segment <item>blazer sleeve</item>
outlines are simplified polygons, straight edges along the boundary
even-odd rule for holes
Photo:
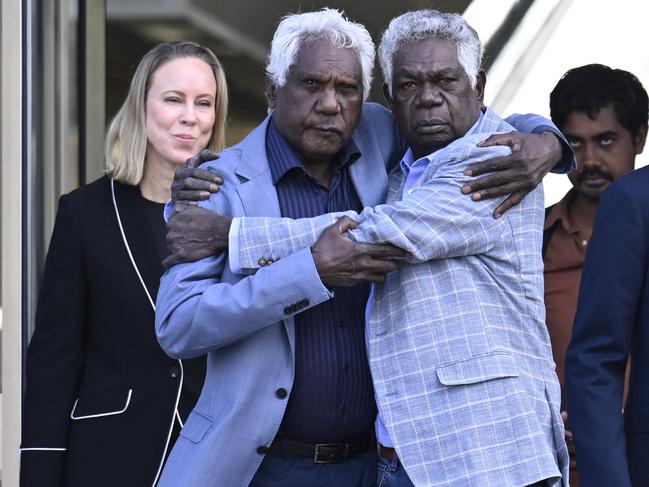
[[[179,264],[170,268],[162,277],[157,299],[156,314],[156,331],[159,343],[168,355],[175,358],[191,358],[231,344],[251,334],[329,299],[333,296],[322,283],[318,275],[309,248],[262,269],[254,275],[235,282],[224,282],[222,278],[226,257],[224,253],[192,263]]]
[[[517,131],[533,134],[539,134],[545,132],[552,132],[557,138],[562,148],[562,158],[553,168],[550,172],[557,173],[567,173],[576,167],[576,161],[573,150],[567,140],[553,122],[537,114],[512,114],[504,120],[514,127]]]
[[[423,262],[434,259],[449,258],[488,252],[500,239],[507,226],[507,214],[500,219],[493,219],[492,213],[498,203],[497,199],[474,202],[461,193],[461,188],[470,178],[463,173],[468,165],[509,153],[509,148],[499,147],[478,148],[468,140],[461,150],[444,150],[435,156],[440,161],[438,170],[426,177],[421,185],[411,189],[403,200],[370,208],[365,208],[360,214],[349,212],[328,214],[309,219],[292,220],[261,217],[244,217],[238,222],[239,256],[238,261],[243,272],[252,272],[257,268],[259,259],[280,259],[314,243],[325,228],[344,215],[357,221],[361,224],[347,234],[354,240],[369,243],[389,243],[407,251],[412,255],[405,261],[414,262]]]
[[[80,225],[67,195],[60,198],[58,211],[46,261],[36,314],[36,326],[28,349],[26,363],[26,390],[23,404],[20,485],[24,487],[55,487],[61,484],[71,410],[74,404],[81,358],[87,298]]]
[[[595,487],[602,486],[630,487],[625,441],[624,423],[621,409],[627,360],[630,351],[636,312],[640,300],[647,265],[646,256],[648,245],[641,208],[633,194],[624,185],[614,184],[607,189],[599,203],[592,237],[589,242],[582,277],[572,339],[567,352],[566,367],[570,422],[575,439],[581,484]]]

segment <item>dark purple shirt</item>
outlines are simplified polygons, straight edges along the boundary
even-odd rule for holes
[[[334,297],[295,316],[296,348],[295,379],[279,435],[292,440],[312,443],[337,442],[372,430],[376,412],[374,396],[365,347],[364,314],[369,292],[369,285],[363,284],[352,287],[334,289]],[[277,191],[281,215],[290,218],[307,218],[327,213],[350,210],[361,211],[363,207],[350,178],[348,169],[361,155],[352,139],[335,158],[335,172],[329,190],[307,174],[298,156],[278,130],[271,118],[266,137],[266,147],[272,178]]]

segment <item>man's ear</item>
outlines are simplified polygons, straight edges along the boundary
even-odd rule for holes
[[[640,127],[635,137],[634,144],[635,151],[636,155],[642,153],[644,148],[647,136],[647,131],[648,127],[646,125]]]
[[[392,97],[390,94],[389,88],[386,82],[382,86],[382,88],[383,94],[394,116],[394,106]]]
[[[476,84],[475,88],[476,94],[481,104],[484,104],[484,94],[486,83],[486,72],[482,69],[480,69],[477,74]]]
[[[275,82],[271,80],[267,75],[265,78],[265,93],[267,101],[268,106],[271,110],[275,108],[276,100],[276,92],[277,88]]]

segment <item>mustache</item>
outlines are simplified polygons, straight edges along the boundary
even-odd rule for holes
[[[582,182],[587,179],[592,178],[602,178],[610,181],[611,183],[613,180],[613,176],[610,172],[599,169],[585,169],[583,170],[578,170],[578,182]]]

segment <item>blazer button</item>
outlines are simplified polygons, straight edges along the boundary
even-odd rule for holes
[[[175,366],[171,367],[169,374],[170,373],[171,378],[176,378],[180,375],[180,371],[178,367]]]
[[[286,398],[288,394],[287,390],[283,388],[280,388],[276,390],[276,394],[277,398],[281,399],[285,399]]]
[[[269,448],[266,446],[259,446],[256,451],[258,452],[256,453],[262,454],[262,455],[268,452]]]

